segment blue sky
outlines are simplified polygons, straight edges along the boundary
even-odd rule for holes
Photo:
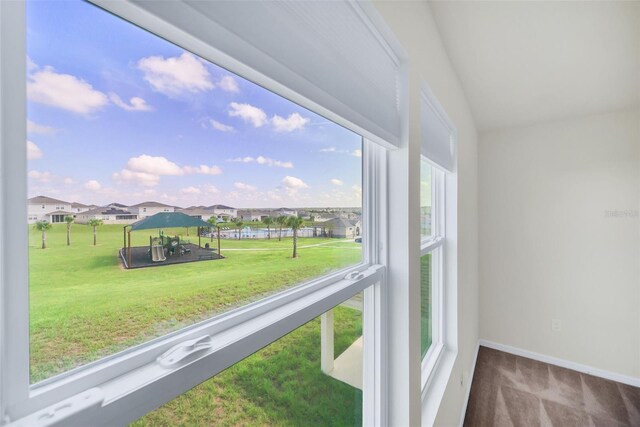
[[[31,1],[27,3],[29,195],[47,195],[69,201],[102,204],[115,201],[129,203],[153,200],[181,206],[221,204],[243,207],[361,206],[361,137],[299,106],[91,5],[78,1]]]

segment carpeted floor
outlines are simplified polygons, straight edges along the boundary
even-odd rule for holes
[[[560,427],[601,427],[640,426],[640,388],[634,387],[592,376],[484,347],[480,347],[464,424],[468,427],[521,427],[547,426]]]

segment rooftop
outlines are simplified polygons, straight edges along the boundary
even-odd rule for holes
[[[84,215],[133,215],[132,213],[126,210],[122,209],[118,209],[111,207],[98,207],[82,213]]]
[[[159,202],[151,201],[146,201],[144,202],[129,206],[130,207],[157,207],[173,207],[175,206],[164,204]]]
[[[29,199],[27,201],[31,204],[69,204],[71,203],[64,201],[40,195],[41,196],[36,196]]]

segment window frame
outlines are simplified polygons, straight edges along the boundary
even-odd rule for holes
[[[431,199],[432,203],[431,218],[431,228],[432,232],[430,236],[425,236],[421,239],[420,258],[431,253],[431,314],[432,342],[426,353],[421,359],[422,387],[424,389],[433,373],[444,350],[445,335],[444,320],[444,268],[446,236],[446,230],[445,171],[430,161],[425,156],[421,156],[420,168],[427,164],[431,169]]]
[[[432,236],[421,240],[420,256],[432,252],[432,300],[438,303],[432,307],[433,322],[432,327],[435,331],[431,346],[422,360],[421,375],[423,414],[427,422],[433,422],[438,405],[450,376],[458,353],[457,312],[456,298],[457,294],[457,156],[458,131],[437,98],[426,82],[422,82],[420,89],[421,113],[421,130],[423,134],[421,149],[421,159],[431,165],[432,175]],[[426,150],[424,144],[430,143],[424,137],[429,126],[442,126],[447,132],[451,163],[447,169],[425,155]],[[429,109],[434,123],[426,122],[427,118],[423,113]]]
[[[27,218],[26,139],[26,15],[24,2],[0,2],[0,134],[3,142],[0,153],[2,180],[0,208],[0,231],[12,245],[10,249],[3,243],[0,247],[0,422],[21,422],[45,416],[49,423],[57,422],[126,423],[163,404],[359,292],[365,291],[363,318],[365,341],[363,356],[364,381],[363,424],[386,424],[386,381],[384,296],[386,292],[385,254],[387,230],[386,215],[386,149],[364,138],[362,158],[363,259],[361,263],[294,287],[282,292],[79,367],[35,384],[30,384],[29,322],[28,257],[28,241],[24,227],[15,227]],[[96,6],[229,70],[272,90],[267,77],[241,64],[131,3],[90,0]],[[206,350],[184,365],[158,372],[156,359],[172,347],[207,334],[217,343],[227,339],[227,345]]]

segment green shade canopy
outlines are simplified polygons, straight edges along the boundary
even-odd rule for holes
[[[131,231],[150,229],[158,229],[184,227],[211,227],[212,225],[200,219],[192,217],[181,212],[161,212],[131,224]]]

